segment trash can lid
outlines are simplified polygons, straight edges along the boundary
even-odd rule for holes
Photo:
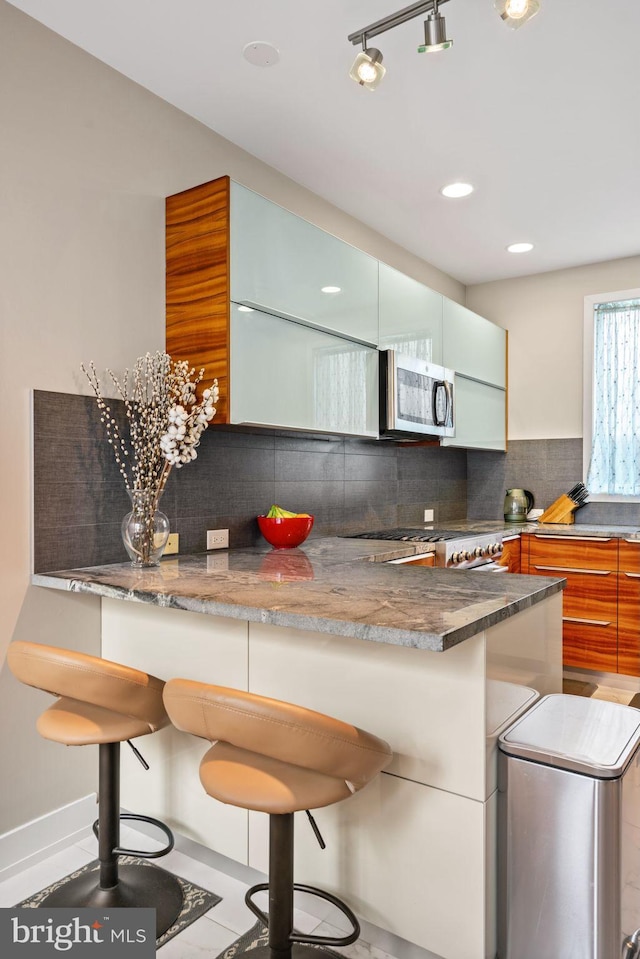
[[[597,778],[615,778],[620,776],[640,742],[640,710],[612,702],[564,694],[553,694],[543,697],[499,737],[499,749],[508,755],[533,760],[543,764],[590,775]]]

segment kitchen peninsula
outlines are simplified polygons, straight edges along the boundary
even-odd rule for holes
[[[318,811],[317,819],[329,847],[323,853],[302,820],[297,829],[296,881],[314,883],[342,895],[364,919],[446,959],[484,959],[495,954],[495,897],[496,737],[539,694],[561,690],[561,580],[388,565],[388,561],[425,551],[423,545],[317,537],[296,550],[242,549],[164,560],[158,569],[136,570],[124,564],[34,575],[33,584],[91,594],[101,597],[103,656],[152,671],[162,677],[181,676],[240,688],[306,705],[366,728],[389,741],[395,754],[391,766],[372,785],[345,803]],[[267,817],[209,801],[199,783],[197,769],[204,743],[167,728],[149,740],[150,774],[123,756],[123,803],[168,820],[180,833],[232,859],[266,871]]]

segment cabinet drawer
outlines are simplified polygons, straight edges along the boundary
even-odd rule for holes
[[[590,539],[586,538],[542,536],[535,534],[530,538],[529,557],[530,574],[545,572],[538,567],[548,567],[561,576],[564,569],[616,571],[618,562],[618,540]]]
[[[628,571],[619,573],[618,582],[618,672],[629,675],[640,676],[640,575]]]
[[[615,621],[609,626],[599,626],[565,621],[563,623],[563,661],[565,665],[607,672],[617,672],[617,629]]]
[[[619,570],[632,572],[640,574],[640,541],[636,543],[631,543],[624,540],[620,540],[619,545]]]
[[[599,623],[616,623],[617,617],[617,576],[615,572],[601,571],[590,571],[577,573],[571,572],[555,574],[566,578],[567,584],[563,594],[563,617],[584,620],[593,620]]]

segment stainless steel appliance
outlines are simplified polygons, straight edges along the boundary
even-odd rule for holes
[[[380,435],[389,437],[407,434],[425,434],[433,436],[454,436],[454,372],[436,364],[401,354],[393,349],[379,352],[380,388]]]
[[[435,544],[436,567],[455,569],[473,569],[490,572],[506,572],[507,568],[498,564],[502,554],[504,536],[502,532],[477,533],[449,530],[440,530],[427,527],[404,527],[353,534],[347,538],[371,539]]]
[[[499,956],[503,959],[611,959],[635,957],[640,931],[640,893],[636,882],[640,865],[639,821],[640,795],[640,712],[630,707],[585,697],[554,694],[544,697],[499,737]]]

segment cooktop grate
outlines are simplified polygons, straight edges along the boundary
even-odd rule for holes
[[[464,538],[473,535],[459,531],[454,531],[430,529],[406,528],[396,528],[352,534],[343,534],[343,538],[355,538],[398,541],[421,542],[439,542]]]

